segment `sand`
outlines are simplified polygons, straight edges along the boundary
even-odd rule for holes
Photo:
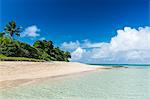
[[[67,75],[71,74],[84,72],[96,70],[97,68],[93,67],[89,65],[79,63],[75,62],[13,62],[15,61],[11,62],[1,61],[0,64],[0,88],[9,88],[17,86],[23,84],[28,83],[36,79],[40,79],[50,77],[48,78],[52,77],[52,78],[60,76]],[[106,68],[102,66],[100,68],[99,66],[98,70]]]

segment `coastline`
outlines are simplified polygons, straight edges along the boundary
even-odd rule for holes
[[[109,69],[111,69],[103,66],[95,67],[90,65],[74,62],[56,62],[58,61],[52,62],[26,62],[6,61],[0,61],[0,89],[10,88],[25,84],[27,84],[33,81],[35,81],[35,82],[42,79],[51,78],[61,77],[63,76],[70,75],[87,72],[93,71],[96,70]]]
[[[148,93],[148,89],[149,83],[146,83],[150,81],[149,76],[149,69],[141,69],[131,68],[127,69],[120,67],[122,68],[113,68],[109,70],[103,69],[104,68],[100,69],[95,68],[91,70],[87,71],[70,73],[68,74],[48,77],[29,79],[21,79],[12,81],[4,82],[6,86],[1,89],[0,90],[0,96],[4,99],[26,99],[30,98],[33,99],[37,99],[37,97],[43,99],[47,99],[51,98],[56,99],[60,99],[60,98],[64,99],[68,98],[73,99],[78,99],[78,98],[82,99],[86,99],[91,97],[95,99],[99,98],[97,97],[103,97],[101,98],[106,99],[110,97],[114,97],[115,99],[119,98],[120,99],[131,98],[148,99],[149,94]],[[79,64],[70,62],[68,67],[74,68],[70,65],[72,64]],[[69,63],[60,63],[64,65]],[[81,66],[80,62],[80,67],[85,66],[84,64]],[[59,63],[60,62],[52,64],[56,64],[55,65]],[[89,64],[88,67],[92,67]],[[78,65],[77,68],[79,68]],[[37,70],[35,67],[34,68]]]

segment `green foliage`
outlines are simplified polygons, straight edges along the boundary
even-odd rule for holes
[[[61,50],[57,47],[58,48],[54,48],[52,41],[45,41],[47,40],[39,41],[39,40],[35,42],[33,46],[30,45],[13,39],[11,39],[8,37],[0,37],[0,55],[4,55],[8,57],[21,57],[32,58],[44,60],[49,61],[70,61],[67,59],[72,57],[71,56],[69,52],[65,52]]]
[[[37,49],[25,43],[20,42],[9,38],[7,37],[3,38],[0,38],[0,54],[6,55],[6,56],[21,57],[36,58],[38,58],[38,53]]]
[[[53,43],[52,41],[47,41],[45,40],[41,41],[39,40],[37,41],[32,45],[39,50],[40,55],[40,59],[48,60],[59,61],[70,61],[67,59],[72,57],[71,56],[69,52],[65,52],[61,50],[57,47],[58,48],[54,48]]]
[[[25,61],[38,62],[44,62],[45,60],[34,59],[32,58],[18,57],[5,57],[7,56],[3,57],[0,55],[0,61]]]
[[[37,59],[49,61],[70,61],[67,59],[71,58],[71,56],[69,52],[65,52],[61,50],[58,47],[56,48],[55,49],[52,41],[43,40],[39,40],[34,43],[33,46],[30,45],[16,40],[11,38],[15,35],[14,34],[19,36],[20,34],[20,28],[17,27],[15,22],[13,21],[7,24],[4,30],[6,31],[1,33],[0,34],[0,55],[2,56],[3,54],[3,59],[0,56],[1,60],[25,60],[36,59]],[[11,36],[6,35],[7,33]],[[19,58],[19,59],[17,58],[18,56]]]
[[[57,47],[57,48],[52,49],[51,54],[52,57],[59,61],[70,61],[67,59],[72,57],[71,56],[69,52],[65,52],[61,50]],[[70,55],[65,54],[68,53]]]
[[[47,53],[40,49],[38,49],[38,56],[39,54],[38,59],[42,59],[48,61],[52,60],[51,59],[50,55],[47,54]]]
[[[4,32],[0,32],[0,36],[2,39],[5,35],[5,33]]]
[[[5,33],[6,33],[11,37],[13,38],[14,35],[19,36],[20,36],[21,28],[19,26],[18,28],[15,21],[12,21],[7,24],[6,25],[4,29]]]
[[[53,47],[53,42],[51,41],[42,40],[44,41],[37,40],[39,41],[36,41],[33,45],[34,47],[40,49],[49,54],[50,54],[52,49],[53,49],[54,45]]]
[[[0,54],[0,58],[3,58],[8,57],[2,54]]]

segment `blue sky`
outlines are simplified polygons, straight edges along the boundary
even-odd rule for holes
[[[144,26],[148,25],[148,0],[1,0],[1,6],[2,11],[1,20],[2,20],[1,25],[2,23],[1,28],[9,21],[14,19],[17,23],[25,28],[31,25],[35,25],[41,30],[40,34],[48,39],[52,39],[54,41],[59,44],[65,41],[70,41],[89,39],[94,42],[97,41],[109,41],[111,37],[115,35],[115,31],[118,29],[122,28],[125,26],[135,27]],[[28,42],[32,42],[32,41],[24,39]],[[95,37],[100,37],[98,38]]]
[[[0,15],[1,19],[0,25],[0,29],[2,32],[2,29],[8,21],[12,20],[16,21],[18,25],[20,25],[25,29],[28,27],[32,26],[36,26],[38,30],[38,34],[40,34],[41,35],[33,38],[27,37],[23,37],[17,38],[28,43],[32,44],[34,41],[43,37],[47,39],[47,40],[51,40],[54,41],[55,45],[59,46],[63,43],[72,41],[73,42],[80,41],[78,42],[83,42],[83,40],[87,40],[91,42],[110,42],[111,38],[117,35],[117,31],[118,29],[122,29],[127,26],[130,27],[135,28],[149,26],[149,0],[1,0],[1,11]]]

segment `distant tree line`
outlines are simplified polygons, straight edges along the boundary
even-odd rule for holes
[[[8,57],[21,57],[32,58],[44,60],[49,61],[69,61],[69,58],[71,58],[71,56],[69,52],[64,52],[66,51],[61,50],[57,47],[54,47],[53,42],[49,40],[39,40],[35,41],[33,45],[32,46],[26,43],[22,42],[19,41],[14,39],[14,36],[20,36],[21,30],[21,28],[17,26],[15,21],[11,21],[5,26],[4,30],[5,31],[0,33],[0,55],[4,55]]]

